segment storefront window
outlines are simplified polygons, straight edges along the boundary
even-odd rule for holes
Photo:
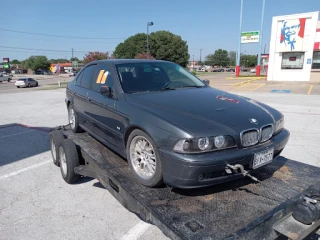
[[[303,69],[304,57],[304,52],[288,52],[286,53],[282,53],[282,62],[281,69]]]
[[[315,51],[313,54],[312,69],[320,69],[320,51]]]

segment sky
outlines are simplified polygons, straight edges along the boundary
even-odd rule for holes
[[[37,0],[15,0],[1,4],[0,47],[0,59],[7,57],[14,59],[23,60],[32,55],[45,55],[49,58],[65,58],[70,59],[72,55],[72,49],[74,49],[74,56],[83,59],[84,54],[90,51],[107,51],[112,52],[118,44],[134,34],[147,31],[147,22],[154,22],[153,26],[149,27],[149,32],[161,30],[166,30],[181,36],[187,42],[191,59],[200,60],[200,53],[202,48],[201,60],[205,60],[205,56],[220,48],[236,52],[239,36],[240,0],[205,0],[201,1],[181,0],[136,0],[98,1],[70,0],[66,1],[60,0],[49,1]],[[262,40],[262,53],[265,46],[268,53],[270,37],[272,16],[277,16],[307,12],[320,11],[320,0],[266,0]],[[260,31],[262,6],[262,0],[244,0],[242,31]],[[240,52],[250,54],[257,54],[259,47],[258,42],[249,44],[242,44]],[[66,36],[62,37],[28,34],[25,32],[31,33]]]

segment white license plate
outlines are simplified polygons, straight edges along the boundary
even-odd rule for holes
[[[252,167],[254,169],[255,169],[268,163],[272,161],[273,159],[274,149],[272,148],[254,154],[253,162]]]

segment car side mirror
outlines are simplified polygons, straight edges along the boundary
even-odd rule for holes
[[[200,80],[207,86],[211,85],[210,84],[210,81],[208,80]]]
[[[105,96],[109,97],[113,97],[111,96],[113,95],[112,88],[108,86],[101,86],[100,89],[100,93]]]

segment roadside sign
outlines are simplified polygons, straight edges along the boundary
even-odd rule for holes
[[[8,63],[9,62],[9,58],[3,58],[3,62]]]
[[[258,31],[252,31],[248,32],[242,32],[241,35],[241,43],[257,43],[259,42],[260,32]]]
[[[77,61],[73,61],[72,63],[72,67],[78,67],[78,62]]]

